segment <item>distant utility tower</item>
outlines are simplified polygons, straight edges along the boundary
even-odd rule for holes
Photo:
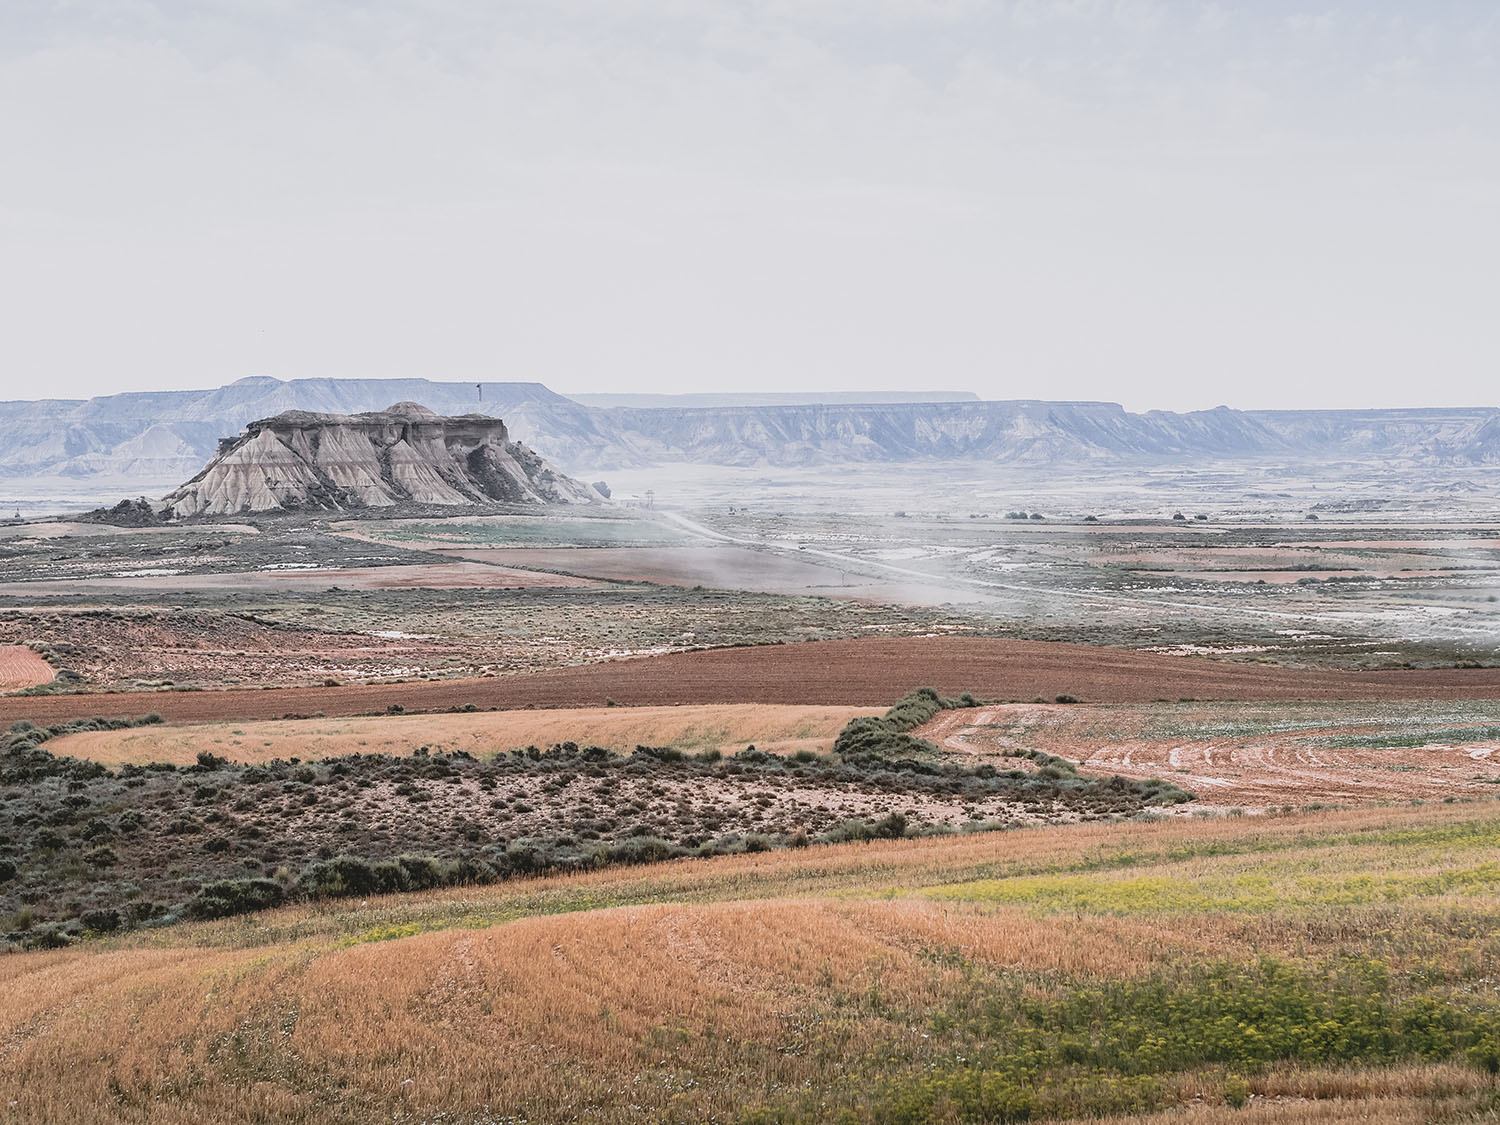
[[[647,509],[654,509],[654,490],[649,489],[645,492],[646,504]]]

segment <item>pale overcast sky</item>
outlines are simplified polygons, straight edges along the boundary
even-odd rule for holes
[[[1454,0],[413,0],[3,0],[0,20],[0,398],[214,385],[247,375],[538,379],[562,391],[967,388],[986,396],[1111,399],[1135,408],[1500,404],[1500,3]]]

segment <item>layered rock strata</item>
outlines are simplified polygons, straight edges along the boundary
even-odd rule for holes
[[[243,436],[222,439],[218,453],[198,475],[163,499],[158,508],[168,518],[294,509],[335,510],[390,507],[405,504],[457,506],[498,501],[526,503],[590,503],[600,499],[590,487],[557,471],[526,446],[511,441],[503,421],[477,414],[443,417],[415,403],[402,402],[383,411],[346,415],[291,411],[250,423]]]

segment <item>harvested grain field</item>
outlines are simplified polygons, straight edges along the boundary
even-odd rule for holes
[[[469,705],[501,709],[603,705],[608,698],[627,706],[745,702],[884,707],[916,686],[931,686],[950,696],[967,690],[982,698],[1016,701],[1070,695],[1088,702],[1125,703],[1184,697],[1227,700],[1450,699],[1500,699],[1500,668],[1369,671],[1305,670],[1083,645],[969,637],[915,637],[828,641],[697,650],[488,678],[261,690],[127,692],[0,700],[0,722],[26,718],[49,723],[80,716],[130,716],[156,711],[172,722],[376,713],[396,704],[408,711],[436,711]]]
[[[53,753],[95,760],[108,765],[159,763],[191,765],[202,750],[231,761],[255,764],[277,758],[315,760],[358,753],[406,755],[421,747],[437,753],[460,751],[479,756],[530,746],[546,747],[568,741],[627,753],[639,745],[671,747],[692,752],[715,749],[730,753],[752,744],[760,749],[780,753],[827,750],[844,725],[854,716],[880,713],[871,708],[738,704],[682,707],[590,708],[357,718],[325,718],[179,726],[151,726],[68,735],[47,744]]]
[[[0,645],[0,692],[15,691],[50,682],[55,677],[55,669],[40,655],[26,645]]]
[[[262,914],[98,938],[75,947],[0,957],[0,1121],[97,1123],[495,1119],[488,1106],[513,1107],[531,1121],[589,1120],[603,1125],[740,1119],[748,1106],[784,1122],[943,1120],[950,1091],[1006,1092],[1019,1028],[1042,1070],[1022,1088],[1046,1093],[1032,1119],[1121,1120],[1112,1092],[1143,1072],[1152,1082],[1124,1109],[1182,1111],[1164,1122],[1393,1122],[1490,1120],[1497,1087],[1481,1053],[1466,1056],[1430,1029],[1493,1027],[1496,805],[1432,805],[1267,817],[1078,826],[738,855],[646,869],[618,869],[408,895],[328,900]],[[1132,998],[1139,1021],[1117,1055],[1102,1054],[1100,995]],[[1290,995],[1320,1024],[1310,1047],[1275,1036]],[[1342,1033],[1366,1009],[1375,1011],[1380,1039]],[[1270,1031],[1210,1040],[1213,1028],[1247,1021]],[[1373,1000],[1360,968],[1382,988]]]
[[[1210,708],[1197,704],[1102,706],[1012,704],[944,712],[915,733],[947,751],[988,759],[1009,769],[1018,765],[1017,752],[1039,750],[1077,762],[1082,772],[1138,778],[1163,777],[1194,793],[1195,803],[1178,809],[1294,806],[1315,801],[1344,804],[1413,799],[1473,798],[1500,795],[1500,703],[1419,703],[1217,704]]]

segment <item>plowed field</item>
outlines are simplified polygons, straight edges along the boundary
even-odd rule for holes
[[[45,659],[25,645],[2,645],[0,649],[0,692],[14,691],[50,682],[55,677],[55,670]]]
[[[398,704],[407,711],[447,709],[467,705],[499,708],[599,706],[609,699],[626,706],[735,702],[886,706],[913,687],[927,685],[952,695],[967,690],[983,698],[1022,700],[1070,695],[1088,702],[1124,703],[1183,698],[1231,700],[1404,699],[1500,699],[1500,668],[1361,672],[1299,670],[1090,646],[989,638],[926,637],[835,641],[701,650],[489,678],[373,685],[192,692],[163,691],[0,700],[0,722],[24,718],[48,722],[86,715],[137,715],[154,710],[176,722],[314,714],[349,715],[376,713]]]
[[[1262,706],[1250,704],[1105,707],[1017,704],[944,712],[916,734],[949,751],[990,759],[1005,769],[1029,764],[1013,756],[1019,750],[1039,750],[1076,761],[1085,773],[1140,778],[1163,777],[1194,793],[1196,805],[1213,808],[1294,806],[1313,801],[1352,803],[1413,799],[1470,798],[1500,794],[1500,708],[1492,704],[1340,704]]]

